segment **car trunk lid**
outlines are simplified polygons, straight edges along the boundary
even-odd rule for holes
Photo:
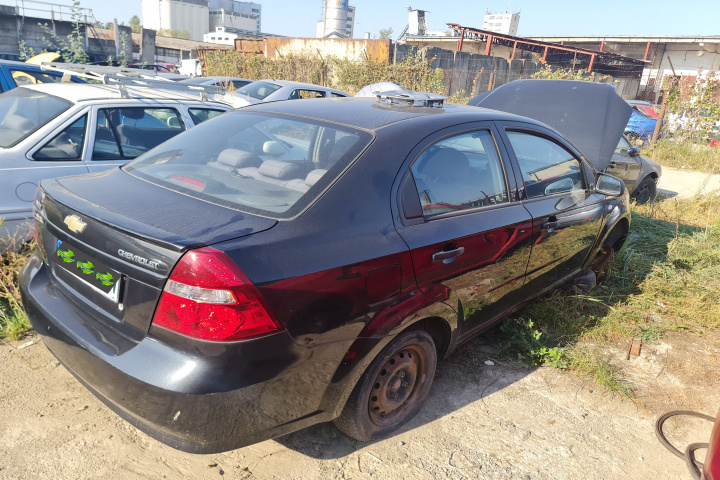
[[[70,300],[97,313],[93,317],[127,339],[139,342],[147,333],[157,303],[165,283],[174,266],[186,250],[264,231],[275,225],[278,221],[239,212],[158,187],[118,170],[107,172],[41,182],[43,213],[38,238],[53,280]]]

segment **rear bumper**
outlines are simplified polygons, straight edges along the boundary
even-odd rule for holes
[[[120,416],[150,436],[174,448],[191,453],[212,453],[234,449],[291,432],[319,422],[331,420],[332,414],[320,409],[322,398],[348,345],[334,344],[308,349],[294,344],[285,332],[243,342],[222,344],[189,340],[164,330],[148,336],[128,348],[111,349],[113,345],[130,341],[126,339],[113,340],[114,331],[91,317],[86,309],[80,309],[48,276],[46,266],[34,255],[21,273],[20,281],[24,305],[33,326],[48,348],[69,371],[95,395]],[[187,342],[178,349],[176,341]]]

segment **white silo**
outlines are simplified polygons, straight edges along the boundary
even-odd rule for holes
[[[329,37],[352,38],[354,27],[354,21],[355,7],[349,6],[348,0],[324,0],[323,5],[323,13],[321,21],[318,23],[317,36],[323,38]]]

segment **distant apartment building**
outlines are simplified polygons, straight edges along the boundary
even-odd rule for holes
[[[324,0],[321,20],[317,23],[316,38],[353,38],[354,29],[355,7],[349,5],[348,0]]]
[[[142,23],[145,28],[156,30],[176,31],[180,32],[187,31],[190,40],[203,41],[203,35],[209,31],[209,11],[208,0],[142,0]]]
[[[520,16],[519,10],[517,13],[508,13],[498,14],[487,12],[486,13],[484,18],[482,30],[504,34],[506,35],[517,36],[518,27]]]
[[[218,27],[223,27],[226,29],[234,29],[247,32],[252,32],[256,34],[261,32],[261,5],[257,3],[232,0],[209,0],[209,21],[210,31],[214,30]]]

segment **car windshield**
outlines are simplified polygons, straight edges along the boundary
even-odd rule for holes
[[[280,85],[262,81],[258,81],[249,84],[242,88],[236,92],[241,95],[246,95],[260,100],[264,100],[268,96],[283,87]]]
[[[207,201],[250,213],[273,218],[290,218],[300,213],[324,191],[372,141],[372,134],[358,129],[306,119],[249,112],[232,112],[208,121],[166,142],[123,167],[125,171],[158,185]]]
[[[48,94],[25,88],[16,88],[0,95],[0,147],[7,148],[15,145],[59,115],[71,107],[72,103]]]

